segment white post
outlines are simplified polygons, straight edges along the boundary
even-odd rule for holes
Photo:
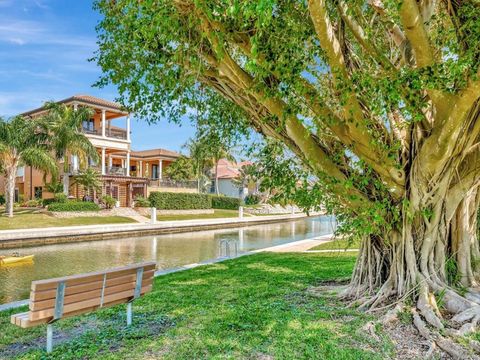
[[[132,323],[132,303],[130,302],[128,303],[127,304],[127,326],[130,326]]]
[[[151,207],[151,224],[155,224],[157,220],[157,209],[155,207]]]
[[[126,121],[127,131],[126,129],[127,133],[127,141],[130,141],[130,137],[131,125],[130,114],[128,114],[127,117]]]
[[[102,147],[101,154],[101,174],[104,175],[106,174],[105,167],[105,159],[106,151],[105,147]]]
[[[139,173],[136,175],[139,177],[143,177],[143,161],[139,161]]]
[[[126,176],[130,176],[130,151],[127,152],[126,163]]]
[[[242,219],[243,217],[243,206],[240,206],[239,209],[239,218]]]
[[[46,349],[47,353],[51,353],[53,349],[53,325],[51,324],[47,324],[47,340]]]
[[[101,128],[102,130],[102,137],[106,137],[106,110],[102,110]]]
[[[113,164],[113,160],[110,154],[108,158],[109,159],[108,164],[109,168],[112,168]]]
[[[158,176],[159,180],[161,180],[163,175],[163,160],[159,160],[159,165]]]

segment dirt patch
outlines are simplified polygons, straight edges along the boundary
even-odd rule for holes
[[[54,327],[53,343],[55,347],[71,342],[71,346],[74,347],[76,342],[80,343],[86,341],[90,341],[98,336],[102,338],[103,343],[108,342],[108,352],[114,352],[122,348],[122,343],[124,339],[138,339],[157,336],[161,335],[168,329],[176,325],[174,322],[168,318],[163,316],[148,317],[139,313],[134,320],[132,326],[126,328],[123,319],[105,320],[98,320],[95,315],[91,315],[86,318],[81,320],[74,326],[67,328]],[[44,350],[46,343],[46,332],[45,335],[20,343],[11,344],[0,350],[0,359],[7,358],[12,358],[31,351],[40,350]],[[107,334],[105,337],[103,333]]]
[[[389,337],[393,343],[396,351],[395,359],[399,360],[426,359],[429,354],[430,344],[420,335],[415,327],[411,324],[406,324],[399,322],[397,322],[383,327],[385,332]],[[435,359],[452,359],[450,356],[438,348],[437,348],[431,353],[430,358]]]

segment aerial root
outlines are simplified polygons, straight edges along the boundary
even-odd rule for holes
[[[432,348],[437,346],[455,359],[463,360],[468,359],[480,359],[478,356],[474,355],[468,353],[468,351],[458,344],[447,338],[443,337],[437,333],[431,332],[427,327],[426,323],[422,320],[420,316],[415,309],[412,309],[413,321],[415,326],[421,335],[431,343],[430,348],[428,352],[432,351],[433,352]]]
[[[425,283],[425,286],[420,286],[419,297],[417,303],[417,307],[422,315],[428,323],[438,329],[443,329],[444,326],[441,320],[441,315],[436,302],[435,298],[432,293],[428,292],[428,288]]]

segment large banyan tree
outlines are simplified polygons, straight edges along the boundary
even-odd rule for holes
[[[480,316],[480,291],[474,290],[480,280],[480,249],[476,231],[477,212],[480,202],[480,2],[476,0],[248,0],[102,0],[94,5],[105,16],[98,26],[99,50],[95,58],[105,73],[99,84],[115,83],[119,88],[122,101],[140,114],[154,120],[162,116],[175,119],[184,114],[198,115],[192,108],[203,108],[206,112],[223,115],[214,126],[234,126],[235,122],[247,124],[261,134],[285,144],[316,180],[310,188],[312,199],[335,205],[335,212],[351,220],[349,230],[363,241],[347,295],[356,299],[363,307],[372,307],[410,297],[417,300],[417,311],[435,328],[444,327],[435,299],[441,297],[444,309],[455,314],[454,320],[466,324],[461,329],[473,328]]]

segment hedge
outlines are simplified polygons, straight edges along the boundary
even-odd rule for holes
[[[161,192],[151,192],[148,199],[151,205],[152,206],[158,209],[169,210],[176,210],[199,209],[212,209],[212,200],[210,196],[205,194],[185,193]]]
[[[238,198],[223,196],[211,195],[212,205],[213,209],[218,209],[237,210],[241,205],[241,200]]]
[[[58,202],[50,204],[48,207],[49,212],[50,211],[60,212],[64,211],[66,212],[73,211],[99,211],[100,207],[95,203],[91,202],[73,201],[67,201],[69,202],[62,203],[58,203]]]

